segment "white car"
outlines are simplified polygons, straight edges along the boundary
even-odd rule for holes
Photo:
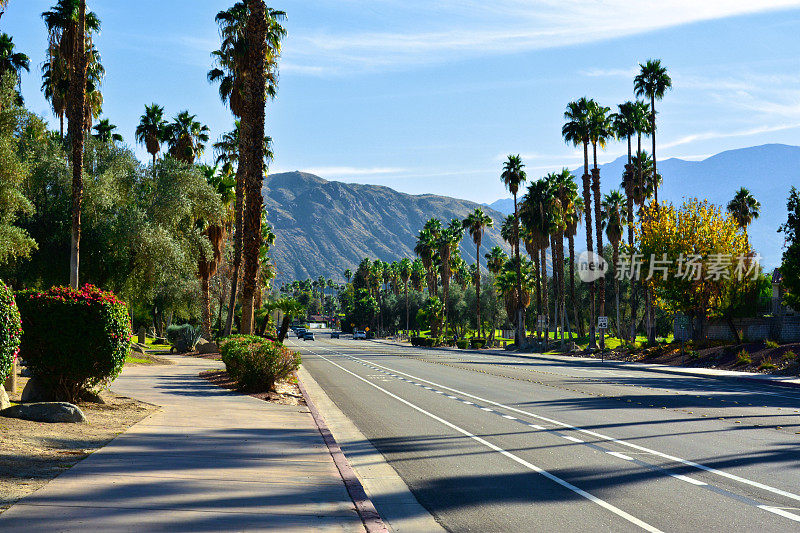
[[[353,340],[366,340],[366,332],[364,331],[354,330],[353,335]]]

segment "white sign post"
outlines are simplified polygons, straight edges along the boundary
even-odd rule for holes
[[[597,316],[597,328],[600,330],[604,330],[608,329],[608,316]],[[601,349],[601,362],[605,363],[604,362],[604,355],[605,351]]]

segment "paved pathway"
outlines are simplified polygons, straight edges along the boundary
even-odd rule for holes
[[[311,415],[306,407],[276,405],[218,388],[196,376],[200,371],[221,366],[216,361],[174,356],[175,366],[128,367],[112,386],[113,391],[162,406],[162,410],[147,418],[33,494],[23,499],[0,516],[0,531],[230,531],[253,530],[308,531],[364,531],[364,527]]]

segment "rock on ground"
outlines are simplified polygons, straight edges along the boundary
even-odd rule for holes
[[[0,415],[11,418],[17,418],[31,421],[51,423],[62,423],[85,422],[86,418],[82,411],[76,406],[72,404],[64,402],[41,402],[39,403],[32,403],[15,405],[7,408],[0,411]]]
[[[0,410],[6,409],[11,406],[10,400],[4,388],[3,384],[0,384]]]
[[[26,384],[21,394],[20,401],[25,402],[47,401],[53,399],[51,392],[41,385],[39,381],[35,378],[30,378]]]
[[[219,349],[217,345],[212,341],[208,341],[201,338],[198,342],[196,348],[199,354],[206,354],[219,353]]]

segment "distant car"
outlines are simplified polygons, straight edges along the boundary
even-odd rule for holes
[[[295,330],[295,332],[298,338],[302,338],[306,332],[307,331],[303,328],[299,328]]]
[[[302,337],[304,341],[312,340],[316,340],[315,339],[314,333],[310,331],[305,331]]]
[[[366,340],[367,336],[365,331],[354,330],[353,335],[353,340]]]
[[[340,337],[340,332],[336,331],[332,331],[330,334],[330,338],[334,338],[339,339]]]

